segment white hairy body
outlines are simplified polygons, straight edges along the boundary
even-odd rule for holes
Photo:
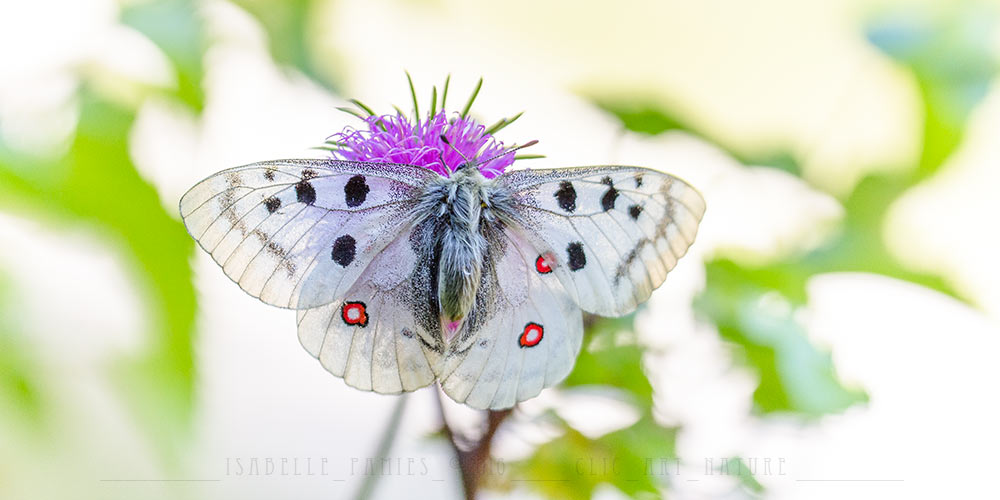
[[[181,201],[181,213],[191,234],[245,291],[269,304],[298,310],[299,341],[331,372],[357,388],[384,393],[411,391],[438,380],[449,397],[477,408],[507,408],[562,380],[571,370],[582,343],[582,311],[609,316],[627,314],[648,298],[692,243],[705,206],[699,194],[684,182],[664,173],[637,167],[598,167],[515,171],[487,180],[473,167],[461,168],[447,178],[417,166],[328,160],[288,160],[260,163],[221,172],[197,184]]]

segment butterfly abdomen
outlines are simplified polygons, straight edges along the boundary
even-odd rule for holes
[[[442,212],[441,231],[438,248],[438,295],[443,325],[463,322],[475,304],[475,299],[482,275],[482,266],[487,247],[487,241],[479,231],[480,217],[482,212],[479,191],[475,185],[477,180],[463,176],[450,179],[448,194]]]

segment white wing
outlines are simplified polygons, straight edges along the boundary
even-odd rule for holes
[[[344,378],[346,383],[359,389],[385,393],[412,391],[430,384],[435,378],[433,368],[444,351],[436,305],[431,300],[432,266],[427,265],[433,258],[433,223],[425,222],[412,227],[392,242],[375,257],[361,276],[340,301],[318,308],[298,311],[298,332],[301,343],[332,374]]]
[[[458,338],[451,340],[446,354],[437,368],[437,374],[444,392],[456,401],[480,409],[503,409],[535,396],[544,388],[558,383],[569,374],[581,346],[583,333],[582,314],[560,282],[552,273],[541,273],[536,270],[537,253],[529,242],[509,228],[487,234],[489,244],[480,287],[477,293],[476,304]]]
[[[632,311],[658,287],[693,242],[705,207],[704,201],[696,191],[682,180],[663,173],[638,167],[588,167],[582,168],[513,171],[501,176],[499,185],[509,190],[516,217],[525,236],[545,260],[582,310],[605,316],[618,316]]]
[[[404,165],[323,160],[284,160],[258,163],[219,172],[196,185],[181,198],[180,211],[188,231],[242,289],[265,302],[279,307],[302,309],[320,306],[339,299],[367,266],[371,259],[410,224],[418,197],[436,174],[426,169]]]

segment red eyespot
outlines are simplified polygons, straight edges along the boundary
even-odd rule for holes
[[[523,332],[519,338],[519,345],[522,347],[532,347],[538,344],[543,339],[543,328],[541,325],[534,323],[528,323],[524,328]]]
[[[552,269],[546,261],[543,255],[539,255],[535,262],[537,272],[542,274],[546,274],[552,272]]]
[[[349,325],[358,325],[362,327],[366,327],[368,320],[368,316],[366,312],[366,305],[362,302],[345,302],[342,308],[342,318],[345,323]]]

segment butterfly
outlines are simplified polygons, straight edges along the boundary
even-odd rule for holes
[[[617,166],[514,170],[488,180],[469,162],[447,176],[413,165],[326,159],[261,162],[218,172],[194,186],[180,200],[180,211],[188,231],[242,290],[268,304],[297,311],[298,340],[327,370],[355,388],[394,395],[438,382],[446,395],[476,409],[506,409],[560,382],[570,373],[583,341],[582,311],[614,317],[631,312],[657,288],[693,242],[706,205],[697,191],[676,177],[646,168]]]

